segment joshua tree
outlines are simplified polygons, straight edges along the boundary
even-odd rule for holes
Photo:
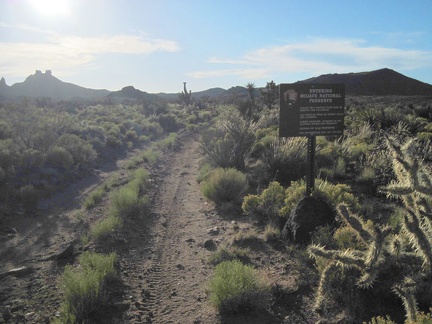
[[[271,109],[273,105],[277,102],[279,91],[278,92],[278,87],[272,80],[271,82],[267,82],[266,86],[264,89],[260,89],[259,91],[261,98],[263,102],[267,107],[269,109]]]
[[[390,196],[400,198],[404,205],[405,214],[401,232],[393,234],[391,227],[367,226],[360,217],[351,213],[345,205],[338,205],[338,212],[347,225],[356,231],[361,241],[368,247],[364,250],[357,249],[335,250],[328,250],[321,246],[311,245],[308,249],[311,257],[328,259],[328,264],[322,272],[316,296],[315,306],[317,310],[323,310],[325,297],[329,290],[331,280],[335,280],[334,273],[339,270],[354,269],[358,270],[357,285],[361,288],[367,288],[372,286],[378,277],[385,278],[386,282],[380,281],[381,285],[389,285],[394,293],[402,300],[408,321],[415,321],[417,312],[416,293],[425,279],[430,279],[432,267],[432,206],[431,202],[432,188],[432,173],[428,166],[414,155],[416,142],[413,138],[402,145],[395,139],[387,136],[386,141],[392,157],[393,169],[397,179],[382,189]]]
[[[185,106],[189,106],[191,104],[192,100],[192,95],[190,89],[189,92],[187,91],[186,84],[188,82],[183,82],[184,84],[184,89],[180,95],[179,96],[180,100]]]

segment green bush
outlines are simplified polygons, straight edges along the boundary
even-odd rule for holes
[[[306,184],[304,180],[293,181],[289,187],[285,189],[277,182],[271,182],[267,188],[260,195],[249,195],[244,198],[242,208],[246,214],[256,216],[260,219],[265,219],[269,223],[277,226],[280,217],[287,218],[298,203],[305,196],[306,190]],[[350,206],[350,208],[356,211],[359,210],[360,206],[356,198],[351,192],[350,186],[343,184],[332,184],[326,180],[317,179],[313,195],[318,195],[325,199],[330,205],[334,207],[343,202]]]
[[[168,136],[161,140],[156,143],[156,147],[163,151],[168,150],[176,149],[179,145],[179,142],[178,137],[176,133],[170,133],[169,136]]]
[[[105,255],[96,253],[84,252],[79,258],[80,268],[73,268],[67,264],[61,279],[61,284],[64,296],[64,301],[62,304],[60,317],[58,323],[81,323],[89,317],[91,313],[97,309],[100,305],[106,301],[106,290],[107,282],[116,277],[116,271],[114,265],[116,261],[116,254]]]
[[[92,162],[97,156],[96,152],[90,144],[85,142],[83,139],[76,135],[72,134],[64,134],[60,136],[56,142],[56,145],[65,149],[72,155],[75,164],[79,163]]]
[[[137,191],[130,187],[126,186],[119,189],[111,194],[111,203],[113,207],[113,212],[117,215],[133,215],[139,213],[140,201]]]
[[[26,185],[20,188],[19,192],[19,196],[22,203],[24,207],[24,209],[28,210],[32,209],[36,207],[39,199],[39,195],[37,190],[34,186],[30,184],[31,185]]]
[[[115,215],[111,215],[106,218],[92,225],[90,232],[95,239],[99,239],[104,237],[109,234],[118,229],[122,226],[122,219]]]
[[[218,205],[229,202],[240,203],[247,189],[248,185],[246,177],[242,172],[232,168],[227,169],[217,168],[210,175],[208,179],[202,182],[202,191],[205,196],[213,201]]]
[[[149,176],[148,172],[144,169],[141,168],[136,170],[131,174],[130,179],[130,180],[127,186],[131,188],[139,194],[143,193],[144,189],[148,186],[148,182]]]
[[[159,115],[159,122],[164,131],[168,133],[175,132],[182,128],[186,127],[185,126],[174,114],[170,113],[166,114]]]
[[[105,195],[106,191],[105,185],[104,187],[101,187],[93,191],[88,195],[84,201],[84,205],[86,209],[89,209],[95,206],[101,202],[104,195]]]
[[[72,165],[74,161],[72,156],[65,148],[57,146],[53,146],[49,151],[47,156],[47,160],[46,162],[53,167],[66,170],[67,169]]]
[[[149,175],[145,169],[138,169],[131,173],[129,181],[127,185],[119,189],[111,194],[110,199],[112,207],[112,211],[114,215],[118,215],[131,216],[139,214],[141,210],[147,207],[149,203],[149,197],[143,193],[148,183],[148,179]]]
[[[150,148],[142,153],[141,156],[142,160],[152,166],[157,163],[160,159],[161,157],[161,153],[158,151],[152,148]]]
[[[306,175],[307,165],[307,159],[306,140],[303,138],[298,137],[289,139],[283,144],[278,137],[269,142],[264,142],[263,148],[260,155],[262,160],[267,168],[267,178],[268,180],[272,179],[284,185],[288,185],[292,181],[298,180],[302,178]]]
[[[285,189],[277,182],[271,182],[267,188],[259,195],[249,195],[245,197],[242,204],[242,208],[245,214],[254,216],[262,220],[264,219],[266,223],[271,223],[275,225],[279,224],[280,215],[280,211],[285,205]]]
[[[229,261],[237,259],[241,261],[244,260],[248,259],[248,256],[250,252],[248,249],[241,248],[236,246],[222,246],[216,250],[209,258],[209,262],[214,265],[217,265],[225,261]]]
[[[266,309],[269,305],[270,298],[269,289],[262,279],[257,271],[250,266],[243,264],[237,260],[225,261],[216,266],[213,277],[210,282],[209,288],[210,292],[210,299],[213,305],[222,313],[250,313],[251,310]]]

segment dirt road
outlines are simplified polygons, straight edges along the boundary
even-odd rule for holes
[[[127,294],[132,303],[124,318],[128,323],[214,323],[218,321],[214,309],[208,305],[205,290],[211,270],[206,261],[211,252],[204,247],[204,242],[211,238],[207,230],[215,225],[215,214],[211,205],[203,198],[196,180],[200,158],[197,141],[190,140],[185,142],[181,152],[175,155],[172,160],[167,162],[167,173],[160,182],[151,212],[151,226],[139,226],[134,222],[125,224],[124,231],[129,237],[130,250],[128,254],[122,255],[122,277],[127,286]],[[145,237],[145,245],[140,237]]]

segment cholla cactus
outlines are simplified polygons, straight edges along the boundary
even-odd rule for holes
[[[391,137],[387,137],[387,143],[393,158],[392,162],[394,171],[397,179],[382,190],[390,196],[400,198],[403,202],[406,213],[403,224],[403,234],[408,238],[410,243],[416,252],[423,260],[423,267],[426,272],[430,273],[432,269],[432,209],[431,205],[432,189],[432,172],[423,162],[415,156],[415,151],[416,141],[413,139],[407,141],[404,145],[400,145],[397,140]]]
[[[432,189],[432,171],[420,160],[415,158],[416,144],[415,140],[410,140],[401,146],[394,138],[387,137],[387,143],[393,159],[393,168],[397,179],[381,190],[390,196],[399,198],[403,201],[406,212],[404,218],[402,231],[398,234],[392,234],[392,229],[388,226],[381,227],[375,226],[368,226],[359,216],[352,213],[346,205],[342,204],[338,206],[338,212],[347,225],[356,231],[360,240],[364,242],[368,248],[364,250],[327,250],[320,246],[312,245],[307,249],[312,258],[323,258],[329,260],[328,265],[321,274],[320,282],[317,290],[315,306],[317,310],[322,310],[324,306],[325,296],[330,286],[329,281],[335,278],[329,275],[337,270],[350,269],[354,268],[358,270],[359,277],[355,281],[360,288],[367,288],[373,285],[379,275],[393,266],[397,266],[400,270],[401,276],[390,277],[386,280],[391,280],[392,291],[402,299],[409,322],[415,320],[417,310],[415,294],[420,278],[430,275],[432,271],[432,209],[431,205]],[[406,252],[404,244],[408,240],[415,253]]]

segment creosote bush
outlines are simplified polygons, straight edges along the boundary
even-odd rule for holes
[[[205,196],[213,201],[218,205],[230,202],[236,203],[240,203],[248,187],[248,183],[245,175],[241,172],[232,168],[225,169],[221,168],[213,170],[207,180],[202,182],[202,191]]]
[[[95,239],[99,239],[103,238],[107,235],[118,229],[122,226],[122,219],[116,215],[109,215],[107,218],[103,219],[96,223],[91,227],[90,231],[92,235]]]
[[[149,197],[143,192],[147,185],[148,175],[147,171],[143,169],[138,169],[133,172],[129,181],[127,185],[119,189],[111,194],[110,199],[112,207],[112,214],[119,216],[132,216],[137,215],[144,209],[148,206],[149,202]]]
[[[106,290],[108,282],[116,277],[116,271],[115,266],[116,258],[116,254],[112,253],[108,255],[88,252],[84,252],[79,258],[80,268],[74,268],[68,265],[65,269],[61,279],[61,284],[64,295],[64,300],[62,304],[60,317],[53,322],[65,324],[81,323],[89,318],[90,314],[106,301]]]
[[[210,299],[213,305],[222,313],[249,313],[254,310],[265,309],[269,306],[270,296],[269,291],[269,287],[257,271],[250,266],[244,264],[237,260],[225,261],[216,266],[213,277],[210,281],[209,287],[210,295]]]
[[[286,188],[282,187],[278,182],[271,182],[267,188],[263,190],[261,194],[255,195],[247,195],[243,201],[242,208],[245,214],[254,216],[261,220],[265,223],[269,223],[275,225],[279,224],[280,217],[287,218],[300,200],[305,196],[306,190],[306,185],[304,181],[292,181],[290,187]],[[347,203],[353,210],[358,210],[360,206],[357,200],[353,195],[349,186],[344,184],[334,184],[317,178],[316,183],[316,188],[312,195],[318,195],[322,197],[334,207],[341,203]]]
[[[102,187],[100,187],[95,190],[92,191],[85,199],[83,203],[85,208],[88,209],[92,208],[97,205],[102,201],[103,197],[106,193],[106,187],[104,186]]]

